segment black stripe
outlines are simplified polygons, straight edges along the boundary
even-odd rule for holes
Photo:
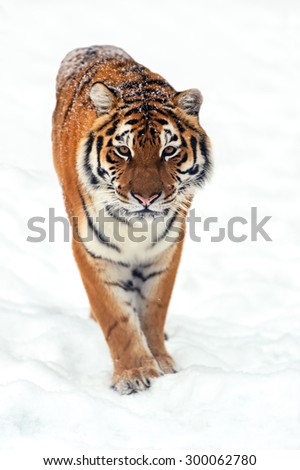
[[[153,127],[150,128],[150,133],[153,138],[155,139],[157,137],[158,131]]]
[[[100,155],[103,145],[103,138],[102,136],[98,136],[96,144],[97,152],[97,171],[98,175],[102,178],[104,178],[105,175],[108,175],[108,172],[104,169],[101,166]]]
[[[136,107],[134,108],[133,108],[127,111],[124,115],[124,117],[127,117],[135,113],[140,113],[140,107]]]
[[[116,136],[115,135],[116,140],[121,141],[122,141],[124,136],[130,132],[131,131],[127,130],[123,132],[123,133]]]
[[[94,186],[98,186],[99,184],[99,182],[96,176],[92,173],[90,177],[90,184]]]
[[[146,132],[146,128],[143,128],[139,130],[137,134],[138,139],[139,138],[145,136]]]
[[[141,121],[138,119],[132,119],[130,120],[126,122],[125,121],[125,125],[133,125],[138,123],[139,122]]]
[[[200,143],[200,149],[201,153],[203,156],[205,160],[205,163],[208,163],[208,159],[209,153],[208,148],[205,141],[206,139],[204,138]]]
[[[183,147],[187,147],[187,145],[186,141],[182,135],[181,138],[181,144]]]
[[[98,136],[96,145],[98,158],[100,155],[100,154],[103,144],[103,138],[102,136]]]
[[[131,98],[130,96],[128,100],[126,97],[123,98],[126,103],[129,104],[140,102],[145,100],[146,99],[151,102],[155,102],[159,103],[164,104],[167,102],[167,98],[155,98],[151,96],[146,96],[143,94],[142,93],[140,98],[138,98],[139,94],[137,92],[134,96],[136,96],[136,98],[129,99]],[[134,95],[130,95],[132,96]]]
[[[135,103],[143,102],[144,97],[142,95],[140,98],[128,99],[127,100],[125,96],[124,99],[125,103],[129,105]],[[125,116],[127,115],[126,113]]]
[[[197,164],[197,139],[193,136],[191,136],[190,141],[193,153],[193,163],[191,167],[183,171],[178,169],[178,173],[182,174],[186,174],[187,173],[191,175],[192,175],[196,174],[199,170],[199,166]]]
[[[104,244],[108,247],[120,253],[121,251],[119,247],[111,243],[110,242],[108,237],[107,237],[103,234],[94,226],[92,218],[89,213],[86,206],[85,201],[80,191],[78,191],[83,206],[84,212],[88,222],[88,225],[95,235],[98,241],[102,244]]]
[[[117,213],[114,210],[113,212],[113,207],[111,205],[107,204],[105,207],[106,211],[107,211],[108,215],[112,217],[118,221],[127,225],[129,225],[129,221],[125,218],[121,216]]]
[[[186,130],[182,125],[181,121],[177,117],[175,114],[170,112],[171,113],[169,113],[174,120],[176,125],[179,132],[182,133]]]
[[[116,164],[119,163],[120,160],[115,160],[111,157],[109,153],[107,153],[106,158],[107,162],[112,164]]]
[[[163,119],[155,119],[155,121],[156,121],[162,125],[166,125],[170,123],[169,122]]]
[[[208,148],[206,144],[206,138],[204,137],[202,141],[200,143],[200,151],[204,158],[204,163],[201,171],[197,177],[197,182],[201,185],[205,179],[208,172],[211,166],[211,164],[209,160],[209,152]]]
[[[100,177],[104,179],[105,175],[108,175],[109,177],[109,173],[104,169],[100,166],[100,162],[98,158],[98,163],[97,172]]]
[[[193,152],[193,165],[196,165],[197,161],[197,139],[193,136],[191,136],[190,141]]]
[[[115,119],[116,119],[118,115],[117,111],[113,116],[108,117],[108,118],[105,123],[100,125],[96,130],[96,132],[100,132],[101,131],[107,126]]]
[[[91,132],[88,137],[88,139],[86,143],[86,153],[89,157],[89,155],[92,149],[93,141],[94,143],[95,134],[92,132]]]
[[[78,222],[77,218],[73,218],[73,229],[75,233],[76,237],[75,240],[81,242],[83,247],[88,254],[89,255],[94,259],[95,259],[110,263],[121,267],[130,268],[130,263],[126,263],[119,261],[112,260],[108,258],[106,258],[100,255],[96,255],[89,250],[85,245],[82,239],[79,234],[78,226]],[[82,200],[82,197],[80,193],[79,194],[79,195]]]
[[[172,192],[166,197],[168,198],[165,198],[164,202],[169,202],[170,197],[175,193],[176,193],[177,189],[175,187]]]
[[[122,267],[129,268],[130,266],[130,264],[129,263],[125,263],[113,260],[111,260],[100,255],[96,255],[89,250],[88,249],[84,244],[82,240],[78,234],[78,240],[80,239],[85,250],[93,259],[95,259],[110,263]]]
[[[148,85],[154,85],[152,84],[158,85],[165,88],[169,88],[173,90],[169,83],[163,80],[159,79],[149,79],[147,78],[146,82],[144,85],[141,80],[137,81],[130,82],[126,82],[120,85],[119,88],[123,90],[129,89],[137,87],[139,90],[141,86],[145,87],[145,84],[148,88]],[[140,69],[139,72],[141,71]]]
[[[197,164],[195,165],[194,165],[192,169],[189,170],[189,174],[192,175],[194,175],[198,173],[199,171],[199,165]]]
[[[162,234],[158,237],[156,241],[152,242],[151,248],[152,246],[153,248],[156,244],[157,243],[164,239],[168,233],[176,219],[177,215],[177,213],[176,213],[167,221],[167,225],[165,229]]]
[[[90,155],[92,148],[95,136],[95,135],[92,131],[89,135],[85,145],[85,153],[84,164],[84,168],[89,178],[89,181],[91,185],[95,186],[99,185],[99,181],[95,175],[94,174],[92,168],[90,164]]]
[[[136,113],[140,113],[144,110],[141,109],[141,106],[128,110],[124,115],[124,117],[130,116],[132,114]],[[155,107],[149,106],[148,109],[150,109],[164,116],[168,117],[168,113],[162,110]]]
[[[108,128],[106,131],[106,136],[110,136],[113,135],[116,130],[118,123],[119,125],[119,120],[115,120],[117,121],[114,121],[112,127]]]
[[[157,97],[161,97],[166,102],[168,101],[169,97],[169,95],[164,92],[154,88],[149,88],[145,89],[146,88],[143,89],[133,90],[130,92],[125,93],[127,94],[123,94],[123,99],[127,101],[128,99],[139,96],[149,100],[154,99]]]
[[[107,237],[103,234],[94,226],[92,218],[90,216],[85,207],[85,211],[88,222],[89,227],[91,228],[93,232],[96,236],[99,242],[106,245],[110,248],[113,249],[119,253],[121,252],[120,248],[110,242],[108,237]]]
[[[183,157],[182,158],[177,164],[177,166],[180,166],[187,161],[188,156],[187,153],[184,153]]]
[[[155,84],[163,87],[168,87],[173,90],[173,89],[169,83],[163,80],[159,79],[151,79],[146,81],[147,85]]]
[[[193,170],[194,166],[193,164],[192,166],[185,170],[181,170],[177,169],[177,172],[181,174],[185,174],[190,173],[191,170]]]
[[[194,131],[198,133],[198,129],[193,126],[190,122],[185,119],[184,120],[181,116],[180,120],[177,115],[172,110],[168,108],[169,115],[174,118],[180,132],[184,132],[186,129],[181,125],[183,124],[189,129]]]
[[[133,277],[136,277],[144,282],[145,282],[150,279],[156,276],[160,275],[165,272],[165,270],[157,271],[152,272],[147,275],[143,275],[143,273],[136,268],[132,270],[132,273]]]
[[[127,292],[135,292],[144,300],[145,300],[145,296],[142,293],[141,289],[138,287],[133,285],[132,281],[120,281],[118,282],[105,282],[105,284],[112,286],[118,287]]]

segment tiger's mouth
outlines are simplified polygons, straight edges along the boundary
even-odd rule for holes
[[[122,209],[126,215],[127,218],[149,218],[160,217],[164,217],[169,213],[169,209],[165,208],[160,210],[149,207],[139,209],[135,208],[133,209],[125,208],[123,205]]]
[[[121,219],[125,221],[127,220],[139,218],[145,218],[152,219],[158,217],[166,217],[170,211],[170,207],[154,207],[150,206],[146,207],[142,207],[140,208],[127,203],[127,204],[119,200],[117,204],[107,204],[106,209],[110,216],[120,220]]]
[[[164,209],[160,211],[155,210],[150,208],[146,208],[142,209],[133,211],[128,211],[128,215],[131,217],[137,217],[141,218],[150,217],[154,218],[155,217],[165,217],[169,213],[169,209]]]

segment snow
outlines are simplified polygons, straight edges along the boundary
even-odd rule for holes
[[[108,2],[71,0],[46,2],[12,0],[1,5],[2,52],[1,97],[1,182],[0,403],[0,447],[13,447],[25,442],[59,443],[74,447],[127,449],[190,448],[230,448],[300,449],[300,415],[299,176],[299,64],[299,2],[218,0],[163,1],[153,0],[150,7],[135,0]],[[112,366],[107,347],[98,326],[90,319],[87,299],[68,243],[62,242],[62,224],[57,223],[56,242],[28,243],[27,220],[34,215],[48,218],[49,207],[53,207],[57,216],[64,215],[63,201],[51,160],[51,115],[55,101],[55,77],[62,57],[73,48],[95,44],[113,44],[121,47],[138,61],[163,76],[178,90],[199,87],[205,99],[200,114],[202,124],[214,143],[215,175],[195,199],[196,214],[203,217],[217,216],[221,228],[234,216],[250,217],[250,207],[257,207],[259,219],[271,214],[272,218],[265,227],[273,241],[267,243],[260,235],[257,242],[234,243],[227,238],[221,243],[211,243],[210,236],[218,233],[218,225],[208,234],[196,225],[203,242],[187,241],[167,321],[168,347],[181,371],[177,374],[160,378],[149,391],[126,397],[120,396],[109,388]],[[250,233],[249,225],[236,227],[237,234]]]

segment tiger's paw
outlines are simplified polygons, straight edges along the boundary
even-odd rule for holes
[[[172,358],[169,354],[163,353],[159,353],[154,356],[161,370],[164,374],[169,374],[176,373],[177,371],[175,364]]]
[[[118,392],[123,395],[129,395],[141,391],[147,390],[151,385],[152,380],[162,375],[162,374],[158,367],[154,364],[153,366],[138,367],[130,369],[123,370],[122,372],[118,373],[115,372],[113,376],[113,381],[112,388]]]

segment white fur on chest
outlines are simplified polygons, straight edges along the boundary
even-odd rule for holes
[[[154,219],[137,219],[132,223],[124,223],[112,217],[103,208],[99,213],[89,206],[88,214],[81,218],[79,226],[79,233],[83,243],[87,249],[92,255],[102,257],[116,261],[122,261],[126,263],[135,264],[151,261],[161,255],[173,245],[174,241],[168,237],[164,237],[170,217],[164,219],[160,217],[159,221]]]

